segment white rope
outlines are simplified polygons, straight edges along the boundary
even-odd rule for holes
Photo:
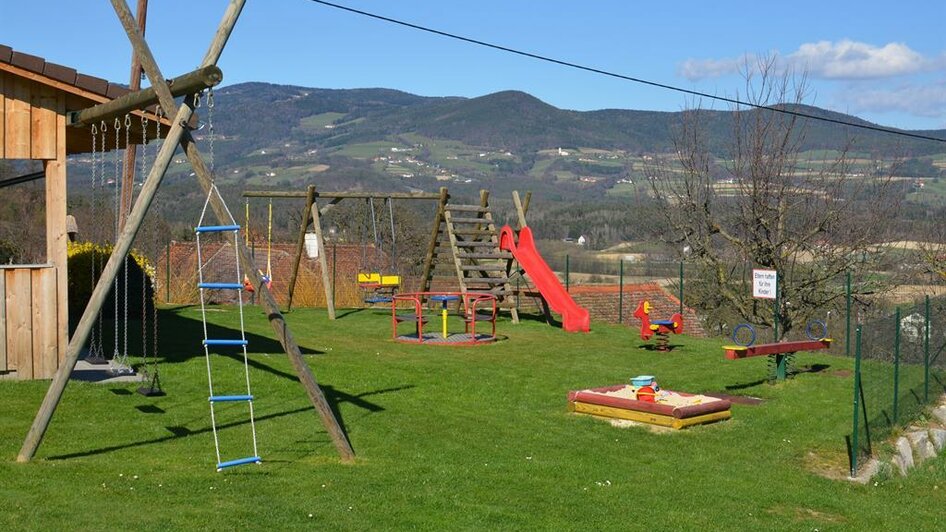
[[[202,256],[201,231],[196,231],[196,237],[198,260],[198,276],[205,355],[210,398],[214,398],[213,374],[209,347],[207,343],[208,337],[205,290],[202,286],[204,282],[204,269],[225,246],[223,246],[205,263]],[[238,306],[240,329],[240,338],[242,346],[246,395],[252,398],[249,373],[248,353],[246,341],[242,290],[238,290]],[[212,196],[216,195],[224,209],[227,219],[220,221],[224,225],[237,225],[213,178],[196,227],[202,228]],[[217,464],[221,464],[220,443],[216,424],[215,401],[209,400],[211,420]],[[236,229],[233,233],[233,249],[236,256],[236,284],[241,284],[243,279],[239,255],[240,233]],[[258,450],[253,401],[249,399],[248,403],[253,447],[253,457],[258,457]],[[213,171],[213,154],[214,132],[212,120],[213,96],[211,92],[208,107],[211,156],[211,174]],[[199,99],[197,99],[195,105],[199,105]]]

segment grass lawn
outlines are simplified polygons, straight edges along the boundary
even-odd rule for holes
[[[249,309],[247,324],[260,451],[265,463],[215,472],[198,310],[186,308],[162,310],[162,380],[168,396],[150,399],[133,393],[136,386],[70,383],[35,461],[24,465],[12,462],[49,382],[0,382],[0,501],[0,529],[280,529],[310,527],[351,530],[406,528],[441,529],[878,530],[935,528],[946,500],[946,460],[939,458],[917,468],[911,476],[864,486],[818,477],[811,469],[846,470],[845,438],[851,427],[851,360],[824,354],[800,354],[796,363],[821,368],[779,385],[765,385],[766,359],[724,361],[719,341],[674,336],[678,348],[667,355],[644,350],[631,329],[594,323],[591,334],[568,334],[537,321],[499,322],[500,343],[476,348],[443,348],[392,343],[388,316],[371,311],[345,312],[333,323],[319,310],[296,310],[286,317],[358,454],[355,465],[342,465],[259,310]],[[657,433],[645,428],[616,428],[606,422],[565,412],[567,390],[619,383],[641,373],[654,374],[665,389],[752,395],[764,399],[762,405],[734,405],[732,420],[672,433]],[[237,407],[222,410],[224,459],[249,455],[243,412]],[[241,371],[241,360],[220,355],[214,363],[224,373]],[[226,329],[235,323],[234,312],[210,312],[211,321]]]

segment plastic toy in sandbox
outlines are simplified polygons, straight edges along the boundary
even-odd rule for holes
[[[623,384],[568,392],[568,411],[604,418],[627,420],[677,429],[729,419],[731,415],[731,404],[728,400],[702,395],[679,392],[661,389],[652,375],[641,375],[631,379],[629,384]]]
[[[664,352],[670,351],[672,347],[669,342],[669,334],[681,334],[683,331],[683,316],[679,313],[675,313],[667,320],[661,319],[651,320],[650,317],[652,306],[649,301],[645,300],[640,302],[633,316],[641,320],[641,330],[640,335],[642,340],[646,342],[655,337],[655,341],[653,345],[653,349]]]

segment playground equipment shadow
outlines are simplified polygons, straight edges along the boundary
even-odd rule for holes
[[[256,351],[251,341],[250,361],[262,463],[216,474],[207,400],[206,367],[201,357],[199,309],[162,310],[162,324],[193,320],[196,326],[180,323],[191,337],[165,326],[162,347],[173,363],[161,367],[165,397],[146,397],[133,393],[137,385],[70,383],[34,463],[12,463],[49,382],[0,382],[0,457],[1,529],[250,529],[254,528],[413,529],[520,529],[627,528],[627,515],[651,515],[661,529],[755,530],[928,528],[938,519],[946,459],[928,461],[906,479],[881,480],[878,486],[857,486],[820,477],[805,467],[809,455],[844,472],[844,439],[851,427],[851,379],[834,376],[835,370],[850,370],[854,361],[827,353],[799,354],[799,363],[830,366],[831,370],[802,374],[777,385],[759,384],[733,393],[765,400],[757,405],[734,404],[732,420],[666,435],[636,428],[618,429],[603,421],[566,413],[566,391],[620,383],[639,374],[655,375],[662,387],[696,393],[710,392],[767,375],[765,359],[725,361],[718,340],[678,337],[673,355],[627,348],[636,337],[634,329],[597,323],[589,334],[576,335],[527,319],[515,326],[504,317],[497,326],[509,340],[489,347],[428,348],[391,341],[390,319],[362,312],[332,323],[320,310],[301,309],[285,315],[297,341],[323,354],[306,358],[358,455],[354,466],[342,465],[281,350]],[[245,415],[220,409],[221,437],[239,437],[246,432]],[[271,334],[265,314],[249,310],[246,329],[255,337]],[[233,328],[232,316],[216,311],[209,318],[218,327]],[[242,362],[222,357],[220,370],[242,373]],[[115,515],[116,499],[126,507],[148,509]],[[681,494],[725,493],[724,497],[685,496]],[[116,396],[110,389],[132,392]]]

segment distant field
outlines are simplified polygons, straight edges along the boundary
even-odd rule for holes
[[[336,121],[344,117],[346,113],[329,112],[309,116],[300,120],[299,125],[302,129],[318,132],[324,132],[325,126],[333,124]]]
[[[406,147],[402,144],[389,141],[376,141],[378,142],[363,143],[347,145],[343,147],[334,153],[338,155],[354,158],[369,158],[384,154],[391,154],[391,148],[397,147],[400,148]]]

